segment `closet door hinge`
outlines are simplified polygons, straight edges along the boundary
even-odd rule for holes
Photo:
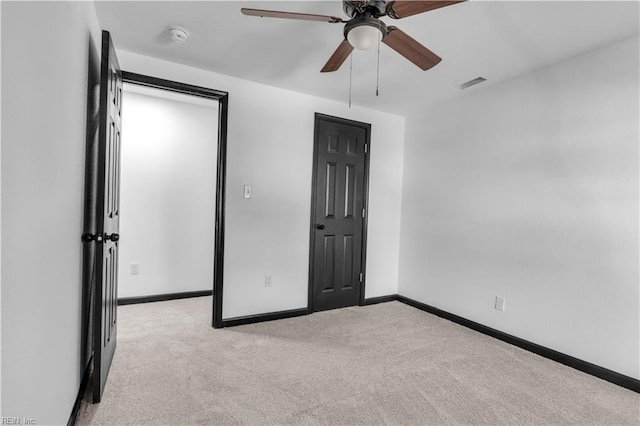
[[[362,271],[359,275],[359,282],[362,283],[363,281],[363,275]]]
[[[366,154],[368,151],[368,144],[364,144],[364,153]]]

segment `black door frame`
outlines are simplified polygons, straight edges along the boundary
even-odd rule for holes
[[[122,72],[124,82],[190,95],[217,100],[219,104],[218,115],[218,140],[217,159],[216,194],[214,249],[213,305],[212,312],[212,327],[217,328],[223,327],[222,314],[224,253],[225,229],[225,205],[226,183],[227,134],[228,118],[228,92],[221,91],[193,85],[148,76],[125,71]]]
[[[316,230],[315,225],[315,214],[317,206],[316,199],[316,194],[317,174],[315,169],[318,158],[318,144],[319,122],[322,120],[344,125],[362,128],[366,132],[365,141],[366,147],[364,162],[363,208],[365,209],[365,214],[363,218],[362,225],[361,268],[363,276],[362,281],[359,286],[359,306],[365,305],[366,271],[366,258],[367,236],[368,220],[369,178],[371,139],[371,124],[329,115],[316,112],[314,120],[314,138],[313,165],[311,199],[310,226],[309,280],[308,278],[308,298],[307,311],[310,313],[314,312],[314,291],[313,286]]]

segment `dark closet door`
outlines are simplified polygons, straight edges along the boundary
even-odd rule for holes
[[[366,160],[370,125],[317,114],[316,119],[314,166],[314,194],[312,218],[312,245],[311,250],[313,307],[314,311],[324,310],[356,305],[360,302],[363,282],[365,195]]]
[[[93,398],[95,403],[101,400],[116,346],[117,314],[118,243],[119,239],[119,187],[122,97],[122,74],[110,35],[106,30],[102,33],[102,46],[99,106],[99,133],[96,149],[96,161],[88,164],[88,176],[95,176],[96,184],[87,186],[96,192],[86,196],[95,199],[95,234],[84,234],[84,241],[95,246],[94,292],[93,343],[94,359],[93,380]]]

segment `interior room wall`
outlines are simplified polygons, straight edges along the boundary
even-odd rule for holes
[[[2,202],[2,343],[2,417],[32,418],[37,424],[67,424],[81,382],[82,245],[80,239],[82,228],[88,77],[89,62],[99,61],[101,33],[92,2],[2,2],[1,42],[2,58],[2,165],[1,170]]]
[[[118,297],[137,297],[213,289],[214,232],[218,125],[218,101],[125,83],[124,92],[121,164],[120,240]]]
[[[2,370],[2,353],[1,349],[2,335],[2,316],[0,313],[0,416],[2,412],[2,388],[1,384]],[[2,228],[0,225],[0,307],[2,306]],[[0,200],[2,200],[2,186],[1,182],[2,172],[2,150],[0,147]],[[0,4],[0,27],[1,29],[2,12],[2,8]],[[0,224],[2,223],[2,216],[1,201],[0,204]],[[0,104],[0,129],[2,120],[1,115],[1,101]],[[0,56],[0,71],[2,67],[1,55]],[[2,37],[1,30],[0,31],[0,46]],[[0,99],[1,97],[1,81],[0,83]]]
[[[638,209],[639,183],[639,38],[633,38],[558,63],[529,74],[486,88],[471,89],[468,95],[407,118],[399,284],[400,294],[524,339],[635,378],[640,378]],[[506,297],[506,309],[503,313],[494,308],[495,296]]]
[[[314,113],[318,112],[372,124],[369,201],[366,298],[397,293],[397,283],[404,132],[404,118],[337,102],[285,90],[123,51],[117,51],[124,70],[211,88],[229,92],[229,111],[223,318],[228,318],[302,308],[307,306],[309,239],[313,145]],[[253,199],[243,199],[244,184],[253,186]],[[265,275],[272,275],[272,287],[265,287]]]

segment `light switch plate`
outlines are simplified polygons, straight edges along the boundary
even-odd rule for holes
[[[247,199],[251,199],[252,197],[252,187],[249,185],[244,185],[244,198]]]
[[[505,307],[506,301],[504,297],[496,296],[495,303],[495,309],[499,311],[504,311],[505,309]]]

